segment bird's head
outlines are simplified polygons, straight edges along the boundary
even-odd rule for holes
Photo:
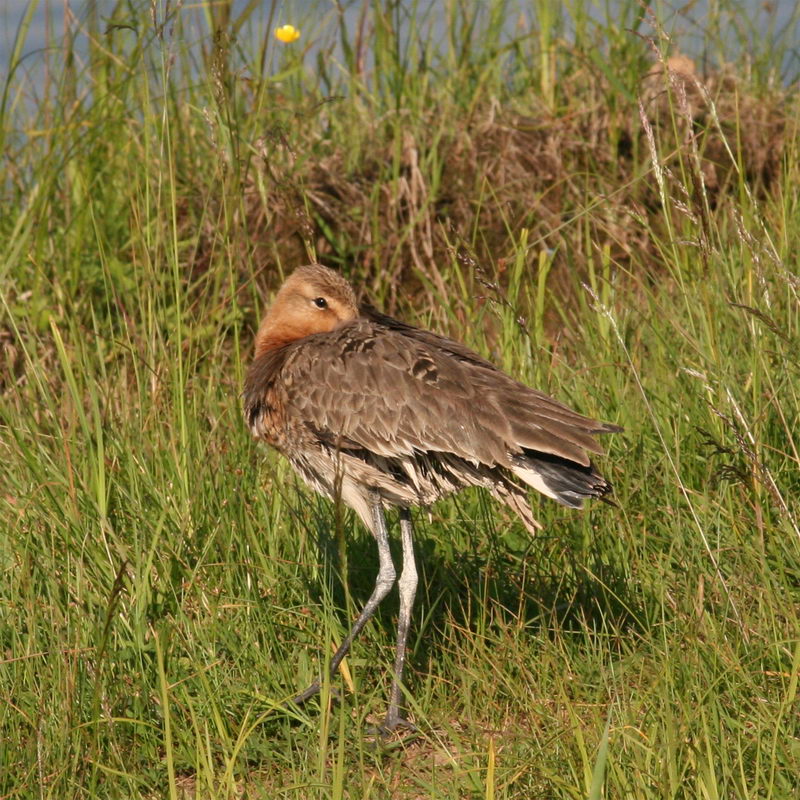
[[[282,285],[260,325],[256,338],[255,347],[256,356],[267,351],[313,334],[328,332],[358,317],[358,308],[352,287],[340,274],[323,266],[314,264],[297,268]]]

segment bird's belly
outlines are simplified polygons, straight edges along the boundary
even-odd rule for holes
[[[377,491],[386,503],[399,506],[428,505],[467,486],[474,485],[492,486],[495,481],[488,475],[481,474],[478,470],[460,471],[437,459],[433,465],[429,458],[422,456],[385,457],[372,452],[339,450],[322,445],[303,449],[293,447],[283,451],[298,473],[309,486],[333,499],[340,497],[348,502],[347,494],[360,489]]]
[[[291,420],[281,413],[279,404],[264,403],[247,416],[252,435],[281,452],[308,486],[332,500],[340,499],[358,510],[369,491],[377,491],[387,504],[399,506],[428,505],[467,486],[481,485],[491,488],[498,480],[491,469],[467,462],[453,454],[415,451],[386,455],[363,448],[338,448],[322,440],[305,425],[292,425]],[[338,437],[331,435],[330,440],[337,441]]]

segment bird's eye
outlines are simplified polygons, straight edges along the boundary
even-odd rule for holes
[[[317,308],[324,309],[328,307],[328,303],[325,297],[316,297],[313,301]]]

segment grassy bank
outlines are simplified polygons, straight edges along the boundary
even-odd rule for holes
[[[306,19],[270,18],[260,36],[251,34],[254,17],[221,4],[196,11],[171,4],[138,4],[74,21],[73,35],[8,71],[2,102],[3,210],[0,216],[0,560],[0,797],[597,798],[792,798],[799,791],[800,557],[800,371],[798,94],[780,75],[785,44],[762,41],[745,66],[733,67],[711,23],[705,39],[708,64],[682,56],[680,35],[656,27],[631,3],[614,22],[596,23],[580,3],[567,13],[546,2],[517,27],[518,6],[497,1],[476,18],[466,4],[446,3],[439,23],[421,3],[377,5],[340,19],[326,6]],[[313,679],[371,590],[377,565],[373,542],[355,521],[301,487],[282,460],[252,444],[241,419],[240,390],[255,324],[283,274],[313,258],[342,269],[363,293],[391,313],[462,339],[518,376],[593,416],[624,425],[600,467],[615,485],[616,504],[576,513],[541,502],[542,535],[532,541],[517,520],[479,493],[467,493],[414,516],[423,578],[410,641],[409,682],[421,738],[409,747],[375,749],[363,732],[385,709],[397,609],[393,596],[346,661],[341,704],[315,703],[291,716],[275,707]],[[267,32],[285,21],[302,28],[300,41],[283,46]]]

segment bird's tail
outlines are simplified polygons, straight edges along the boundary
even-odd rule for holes
[[[524,454],[515,458],[512,468],[513,474],[530,486],[565,506],[576,508],[582,508],[584,499],[593,497],[600,498],[612,492],[612,486],[596,469],[593,464],[584,465],[554,455],[526,450]]]

